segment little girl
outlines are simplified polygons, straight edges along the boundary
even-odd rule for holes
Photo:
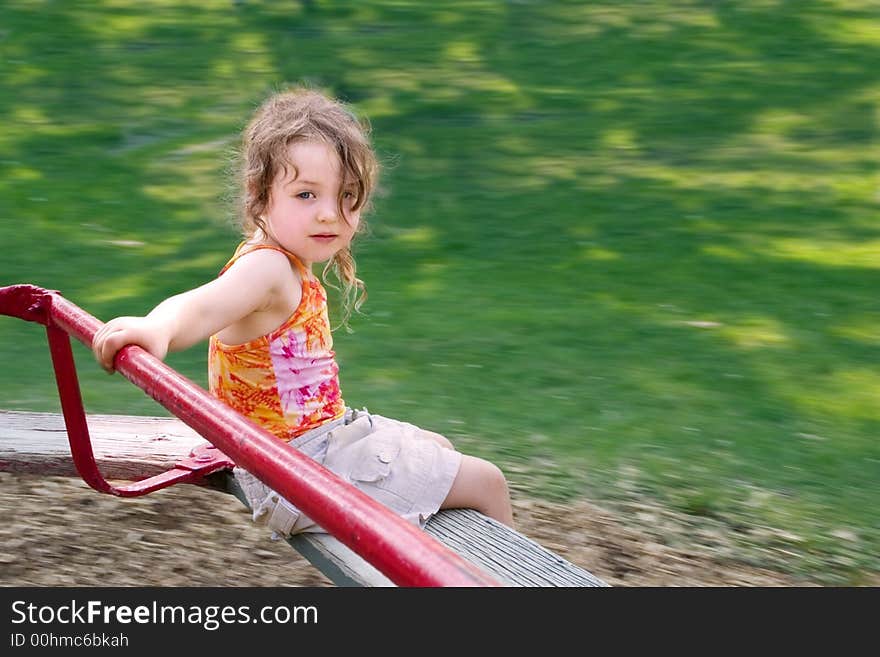
[[[379,170],[367,128],[340,102],[310,89],[297,89],[271,96],[257,111],[243,134],[241,220],[245,238],[217,278],[195,289],[166,299],[144,317],[119,317],[108,322],[97,332],[93,344],[95,358],[110,373],[116,353],[127,344],[137,344],[159,359],[209,338],[209,386],[211,394],[420,527],[441,508],[471,507],[511,527],[514,522],[505,477],[494,464],[457,452],[445,437],[406,423],[346,407],[341,395],[324,288],[312,272],[314,263],[326,263],[324,274],[332,270],[342,284],[346,318],[365,298],[364,284],[356,276],[350,243],[362,227],[361,214],[367,210]],[[234,472],[250,503],[255,518],[282,535],[322,529],[241,467]]]

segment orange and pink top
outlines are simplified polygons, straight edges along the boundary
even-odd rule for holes
[[[286,442],[307,431],[344,415],[345,405],[339,386],[338,373],[328,315],[326,291],[321,284],[293,253],[271,245],[251,245],[246,247],[242,243],[222,270],[220,276],[240,257],[257,249],[271,249],[284,253],[299,271],[302,281],[302,299],[293,314],[271,333],[240,345],[228,345],[219,341],[215,335],[209,339],[208,373],[210,393],[231,407]]]

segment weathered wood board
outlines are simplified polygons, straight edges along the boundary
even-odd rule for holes
[[[428,521],[426,531],[448,547],[508,586],[547,587],[586,587],[607,586],[603,581],[515,531],[471,509],[443,510]],[[139,480],[170,469],[196,446],[207,441],[176,418],[105,415],[91,415],[87,417],[96,462],[106,479]],[[78,476],[72,462],[63,418],[59,414],[0,411],[0,470],[59,476]],[[287,538],[289,543],[336,584],[342,586],[394,586],[389,579],[340,541],[327,533],[306,533]],[[246,501],[230,472],[210,476],[217,487]]]

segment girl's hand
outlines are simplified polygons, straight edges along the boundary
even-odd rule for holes
[[[151,354],[161,360],[167,355],[170,340],[164,333],[155,321],[147,317],[118,317],[106,323],[95,335],[92,347],[94,355],[100,366],[109,373],[114,373],[114,359],[118,351],[128,344],[137,344]]]

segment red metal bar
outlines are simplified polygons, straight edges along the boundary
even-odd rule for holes
[[[196,447],[190,457],[182,460],[171,470],[142,480],[123,485],[111,485],[101,474],[95,460],[81,396],[76,370],[68,334],[50,323],[46,328],[53,365],[73,460],[78,473],[94,489],[104,493],[125,497],[140,496],[179,483],[201,483],[204,476],[220,470],[233,467],[234,463],[224,454],[209,444]]]
[[[94,457],[83,406],[69,338],[66,332],[47,324],[47,336],[69,441],[71,446],[71,453],[74,464],[81,477],[93,488],[104,493],[113,493],[113,488],[103,477],[98,470]]]
[[[263,482],[293,503],[330,533],[363,557],[399,586],[499,586],[498,582],[423,532],[314,461],[284,443],[210,395],[204,390],[137,346],[129,345],[118,353],[115,360],[116,370],[232,458],[237,464],[258,476]],[[0,288],[0,312],[61,329],[89,347],[101,322],[55,292],[27,285]],[[59,383],[69,376],[62,370]]]

